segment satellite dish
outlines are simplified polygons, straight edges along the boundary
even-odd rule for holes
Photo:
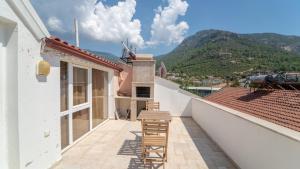
[[[128,40],[126,45],[123,41],[122,43],[122,47],[123,45],[121,60],[122,60],[127,63],[131,63],[133,62],[131,61],[136,59],[136,55],[134,51],[132,49],[132,45],[129,49],[128,46]]]

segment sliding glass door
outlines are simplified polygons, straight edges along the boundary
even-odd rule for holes
[[[61,129],[61,149],[64,149],[80,138],[102,122],[108,118],[107,111],[108,113],[108,73],[100,70],[88,68],[83,67],[74,65],[73,64],[61,61],[60,66],[60,107],[61,111],[60,115]]]
[[[95,69],[92,69],[92,124],[93,128],[100,124],[102,122],[107,119],[107,87],[108,89],[107,82],[107,74],[106,72]]]

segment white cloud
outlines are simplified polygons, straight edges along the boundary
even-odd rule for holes
[[[147,42],[148,45],[169,44],[167,45],[173,44],[177,44],[183,41],[185,33],[189,28],[189,24],[188,26],[187,22],[183,21],[176,23],[178,19],[179,16],[184,16],[186,12],[188,7],[188,3],[184,0],[168,0],[168,6],[164,7],[159,6],[156,10],[156,13],[151,26],[151,36],[150,41]]]
[[[61,32],[62,33],[66,31],[64,30],[62,25],[63,25],[61,20],[60,20],[57,18],[53,16],[49,18],[47,22],[47,24],[50,30],[53,31]]]
[[[52,0],[48,1],[44,0],[31,0],[34,6],[50,30],[55,32],[62,33],[69,37],[73,37],[73,22],[74,18],[78,19],[80,27],[79,31],[82,38],[87,37],[103,42],[113,42],[118,43],[128,38],[129,42],[138,47],[148,47],[148,45],[173,44],[180,43],[184,38],[185,34],[189,27],[185,21],[178,22],[179,16],[184,16],[188,7],[187,1],[183,0],[163,0],[163,4],[167,3],[167,6],[160,6],[155,10],[155,14],[151,28],[151,36],[149,41],[145,42],[141,34],[141,30],[142,28],[140,20],[134,17],[136,10],[137,0],[123,0],[119,1],[114,5],[108,6],[104,0],[97,2],[97,0]]]
[[[106,42],[114,42],[119,43],[124,40],[128,38],[129,42],[139,47],[143,46],[144,41],[141,35],[141,25],[140,20],[132,18],[135,13],[136,4],[136,0],[128,0],[120,1],[116,4],[112,6],[105,5],[103,1],[91,0],[52,0],[48,1],[42,0],[32,0],[34,5],[42,16],[43,20],[48,22],[48,28],[58,32],[63,25],[67,33],[73,33],[73,21],[75,17],[77,18],[80,26],[79,30],[82,36],[87,36],[99,41]],[[61,26],[59,22],[57,21],[61,20]],[[58,20],[52,19],[57,18]]]
[[[114,6],[105,6],[101,1],[95,5],[91,4],[87,4],[80,7],[81,12],[84,13],[81,24],[84,32],[94,38],[100,40],[105,41],[120,42],[128,38],[130,42],[139,47],[143,47],[144,41],[141,35],[141,22],[137,19],[133,19],[133,15],[135,14],[136,0],[128,0],[119,2]]]

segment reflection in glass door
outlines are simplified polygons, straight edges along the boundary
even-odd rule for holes
[[[100,124],[102,122],[107,119],[107,101],[108,97],[107,92],[108,88],[107,79],[107,74],[106,72],[94,69],[92,69],[92,124],[93,128]]]

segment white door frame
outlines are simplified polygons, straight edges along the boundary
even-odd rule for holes
[[[64,60],[60,60],[67,63],[68,83],[68,110],[61,112],[60,113],[60,117],[62,117],[68,115],[68,129],[69,141],[69,145],[62,149],[62,153],[68,149],[87,135],[93,130],[92,123],[92,69],[95,69],[103,71],[108,74],[110,73],[105,70],[98,69],[96,68],[92,68],[87,66],[83,66],[79,64],[75,64]],[[73,106],[73,68],[75,67],[82,68],[87,70],[88,72],[88,77],[87,98],[87,102],[79,105]],[[90,121],[89,127],[89,131],[78,139],[74,141],[73,138],[73,126],[72,122],[73,113],[77,112],[81,110],[87,109],[88,107],[89,109],[89,123]],[[106,79],[107,90],[108,90],[110,85]],[[107,108],[109,105],[108,100],[106,104]],[[107,110],[107,117],[108,115],[108,108]],[[98,125],[98,126],[102,124],[102,123]]]

